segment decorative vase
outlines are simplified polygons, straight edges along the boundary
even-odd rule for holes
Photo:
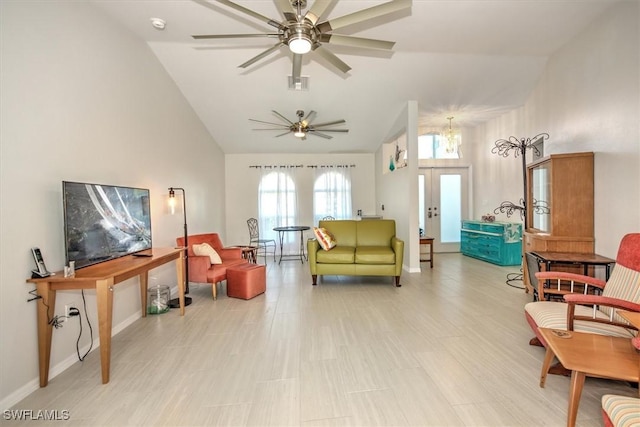
[[[393,156],[390,156],[389,170],[392,171],[396,170],[395,169],[395,166]]]

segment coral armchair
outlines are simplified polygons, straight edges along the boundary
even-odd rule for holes
[[[188,246],[187,250],[188,258],[189,274],[188,281],[196,283],[212,283],[213,300],[217,299],[217,284],[226,279],[226,271],[228,267],[235,265],[242,264],[247,262],[242,256],[242,248],[225,248],[222,243],[217,233],[208,233],[188,236]],[[193,250],[193,245],[208,243],[219,255],[223,264],[212,264],[209,256],[197,256]],[[185,246],[184,237],[180,237],[176,239],[177,246]]]
[[[541,344],[546,347],[546,343],[538,331],[538,327],[578,331],[606,335],[632,338],[638,330],[617,314],[618,309],[640,312],[640,233],[625,235],[620,244],[614,268],[608,282],[590,277],[576,274],[551,271],[536,273],[538,284],[538,295],[542,300],[546,294],[554,293],[553,287],[543,287],[546,282],[558,283],[556,294],[562,294],[565,302],[538,301],[525,304],[525,317],[536,335],[530,344]],[[570,289],[574,289],[577,284],[584,285],[583,294],[569,293],[558,284],[569,282]],[[594,288],[602,289],[602,295],[594,295],[589,291]]]

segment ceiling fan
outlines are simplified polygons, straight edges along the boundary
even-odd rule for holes
[[[346,123],[345,120],[338,120],[312,125],[312,121],[317,113],[312,110],[305,116],[304,110],[296,110],[298,121],[294,122],[288,119],[273,109],[272,112],[287,124],[269,122],[253,119],[248,120],[273,126],[272,128],[252,129],[255,130],[286,130],[285,132],[275,136],[279,137],[293,132],[296,137],[306,140],[307,133],[327,139],[334,138],[325,132],[339,132],[346,133],[349,129],[327,129],[324,127]]]
[[[286,45],[293,54],[293,69],[292,74],[294,83],[300,81],[303,54],[313,51],[344,73],[348,72],[351,68],[330,51],[326,49],[324,45],[339,45],[352,47],[391,50],[396,42],[394,42],[336,34],[332,31],[411,7],[411,0],[394,0],[333,19],[326,21],[320,21],[323,15],[335,0],[315,0],[310,9],[303,13],[303,9],[307,7],[307,0],[275,0],[284,20],[271,19],[261,14],[228,0],[216,0],[217,2],[257,19],[275,28],[275,32],[256,34],[237,34],[193,35],[193,39],[213,39],[262,37],[277,38],[278,42],[268,49],[240,65],[244,69]],[[211,8],[212,4],[204,0],[193,0],[204,6]]]

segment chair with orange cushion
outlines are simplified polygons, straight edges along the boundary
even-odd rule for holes
[[[196,283],[212,283],[212,288],[213,300],[217,299],[217,284],[226,280],[226,271],[228,267],[246,263],[248,262],[242,257],[242,248],[225,248],[222,243],[217,233],[209,233],[207,234],[192,235],[187,237],[188,245],[187,249],[189,274],[188,281]],[[193,248],[194,245],[198,245],[204,243],[208,243],[220,257],[222,263],[213,265],[209,256],[196,255]],[[185,246],[185,240],[183,236],[176,239],[177,246]]]
[[[570,273],[554,271],[540,272],[535,274],[538,281],[538,297],[542,300],[525,304],[525,318],[536,335],[531,344],[547,346],[537,328],[551,328],[563,330],[572,330],[597,334],[633,338],[638,331],[615,312],[619,309],[640,312],[640,232],[625,235],[620,244],[614,268],[607,282],[591,277]],[[557,291],[563,298],[564,302],[545,301],[545,296],[553,292],[553,286],[545,287],[545,283],[562,283],[570,286],[585,285],[583,293],[567,293],[565,287],[557,286]],[[602,291],[601,295],[592,294],[594,288]]]

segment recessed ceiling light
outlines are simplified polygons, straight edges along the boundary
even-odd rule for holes
[[[157,18],[150,18],[151,22],[153,27],[159,30],[163,30],[165,29],[166,23],[163,19]]]

